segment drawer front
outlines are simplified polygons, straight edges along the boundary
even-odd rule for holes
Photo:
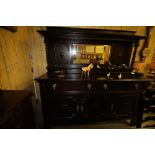
[[[50,91],[88,91],[93,90],[94,85],[92,83],[78,82],[53,82],[49,84],[48,87]]]
[[[94,90],[99,91],[109,91],[107,92],[114,91],[130,91],[134,92],[132,91],[138,92],[140,90],[140,86],[136,83],[127,83],[121,82],[123,83],[114,82],[116,83],[108,82],[102,82],[94,84]]]
[[[75,81],[69,82],[64,81],[60,82],[55,82],[47,83],[48,92],[49,91],[57,91],[55,92],[62,91],[93,91],[102,91],[104,92],[109,91],[107,92],[114,91],[132,91],[139,92],[137,91],[141,90],[140,85],[135,82],[136,83],[119,82],[91,82],[85,81],[87,82],[79,81]]]

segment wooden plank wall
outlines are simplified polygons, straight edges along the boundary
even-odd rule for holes
[[[155,63],[155,26],[154,26],[151,33],[151,36],[149,44],[149,48],[151,51],[149,57],[146,59],[149,63],[150,61],[154,63]]]
[[[44,29],[44,27],[28,27],[24,26],[26,27],[17,27],[17,32],[12,32],[2,28],[0,28],[0,87],[3,89],[13,89],[17,90],[24,89],[32,89],[33,83],[33,78],[37,77],[46,72],[45,69],[46,64],[45,55],[45,48],[43,40],[43,37],[39,35],[36,31],[38,29]],[[32,67],[34,71],[33,75],[32,73]]]
[[[28,45],[30,56],[31,63],[33,70],[33,78],[36,78],[41,75],[45,73],[46,73],[47,69],[46,71],[47,64],[46,59],[46,53],[44,41],[43,35],[42,37],[37,31],[38,30],[42,30],[46,29],[44,27],[34,26],[36,27],[32,26],[34,27],[30,26],[32,27],[27,27],[28,33]]]
[[[27,32],[27,28],[25,27],[17,27],[18,31],[16,32],[11,32],[11,31],[0,28],[0,80],[2,89],[25,89],[31,85],[32,85],[32,78],[31,67],[28,54],[28,46],[27,39],[28,41],[26,30]]]
[[[38,30],[45,29],[45,27],[35,26],[30,27],[26,26],[22,27],[17,27],[17,32],[13,32],[0,28],[0,86],[4,89],[25,89],[32,88],[33,83],[33,79],[37,77],[46,72],[46,65],[47,67],[46,56],[45,47],[44,43],[43,38],[37,31]],[[143,26],[110,26],[85,26],[81,28],[98,28],[102,29],[123,30],[136,31],[137,36],[138,35],[143,35],[145,32],[145,27]],[[82,26],[78,26],[76,27],[80,27]],[[33,72],[32,74],[32,70],[33,68]]]
[[[145,62],[143,64],[142,70],[141,71],[147,74],[149,68],[149,64],[152,62],[155,62],[155,25],[152,30],[150,35],[150,39],[148,48],[150,51],[149,55],[148,56],[147,58],[146,56]]]

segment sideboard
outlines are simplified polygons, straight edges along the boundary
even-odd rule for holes
[[[151,81],[150,79],[123,79],[107,80],[103,79],[99,80],[95,79],[91,80],[80,79],[54,78],[50,78],[47,73],[38,78],[39,83],[40,87],[42,101],[42,105],[45,123],[47,128],[54,123],[60,123],[70,121],[76,121],[101,120],[113,118],[131,118],[130,125],[136,125],[137,128],[142,126],[141,125],[143,109],[143,93]]]
[[[48,128],[54,123],[77,122],[96,120],[102,120],[114,118],[130,118],[130,125],[136,125],[137,128],[141,127],[142,116],[143,112],[143,94],[148,85],[150,84],[151,80],[141,76],[131,76],[131,74],[138,46],[141,39],[146,39],[146,36],[136,36],[134,32],[124,31],[115,31],[92,29],[85,29],[57,27],[47,27],[47,30],[38,32],[44,36],[44,40],[46,45],[47,69],[47,73],[37,78],[36,80],[39,84],[40,88],[45,127]],[[109,58],[105,59],[109,65],[107,66],[105,63],[99,64],[100,68],[93,68],[90,73],[90,76],[83,77],[81,73],[83,67],[90,65],[88,64],[82,64],[86,58],[86,62],[91,62],[92,54],[96,57],[95,53],[99,53],[101,51],[96,51],[96,48],[101,49],[103,46],[103,50],[108,46],[109,50]],[[95,47],[93,51],[84,51],[86,46],[90,48]],[[77,51],[77,55],[75,55],[74,47],[76,46],[81,52]],[[106,49],[100,57],[101,58],[105,58]],[[87,53],[88,58],[83,55],[83,52]],[[72,62],[77,62],[81,64],[75,64]],[[110,74],[109,78],[107,78],[107,74]],[[73,61],[76,57],[77,61]],[[121,74],[121,78],[117,77]]]

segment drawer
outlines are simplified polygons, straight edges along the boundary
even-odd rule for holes
[[[123,83],[114,82],[116,83],[110,82],[96,82],[98,83],[92,82],[87,82],[75,81],[73,82],[52,82],[47,84],[48,91],[51,92],[57,92],[62,91],[60,92],[67,91],[73,91],[71,92],[78,91],[80,92],[84,91],[88,91],[86,92],[93,91],[98,91],[102,92],[117,91],[121,92],[122,91],[132,91],[137,92],[141,89],[140,88],[137,83]]]
[[[55,82],[51,83],[50,83],[48,87],[50,91],[89,91],[93,89],[94,85],[90,83],[80,82],[66,82],[62,83],[64,82],[54,83]]]
[[[102,82],[94,84],[94,90],[101,91],[132,91],[130,90],[135,91],[137,91],[141,88],[137,85],[139,84],[133,83],[127,83],[121,82],[123,83],[113,82]]]

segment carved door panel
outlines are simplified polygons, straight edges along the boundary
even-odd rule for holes
[[[120,65],[124,64],[129,65],[131,55],[131,51],[132,47],[130,43],[126,43],[122,44],[121,43],[115,44],[114,43],[110,46],[112,46],[111,49],[110,62],[114,65]]]
[[[125,94],[113,95],[115,94],[111,95],[112,100],[111,101],[111,111],[112,115],[121,116],[132,116],[133,112],[134,112],[137,100],[137,96],[135,95]]]
[[[91,119],[101,118],[102,115],[106,114],[107,104],[106,99],[105,101],[105,96],[103,95],[99,95],[99,96],[91,94],[92,95],[87,96],[87,98],[81,98],[81,112],[82,112],[81,114],[84,118]]]
[[[53,119],[57,119],[61,120],[68,119],[74,119],[76,117],[77,113],[77,102],[76,98],[75,98],[72,96],[57,95],[59,94],[51,96],[51,99],[49,103],[47,103],[48,105],[47,110],[50,118],[51,117]]]
[[[57,65],[69,64],[70,62],[70,56],[69,43],[62,42],[58,42],[48,41],[47,56],[48,65],[50,66]]]

